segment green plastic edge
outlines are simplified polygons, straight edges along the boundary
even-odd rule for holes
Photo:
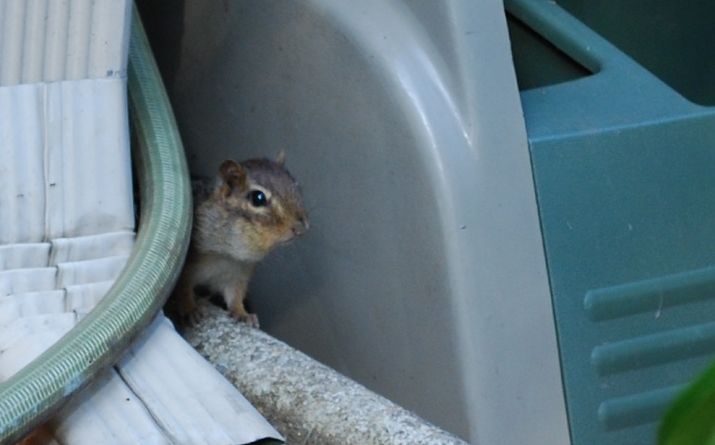
[[[706,372],[696,379],[676,400],[671,406],[665,416],[659,430],[659,444],[664,445],[715,445],[715,365],[712,365]]]
[[[182,145],[173,114],[138,14],[135,9],[132,19],[128,75],[129,101],[134,130],[139,142],[134,152],[135,168],[141,193],[141,215],[135,247],[118,279],[97,307],[60,340],[31,363],[0,386],[0,444],[14,443],[56,412],[71,396],[84,386],[101,370],[113,364],[131,342],[153,318],[167,298],[177,278],[187,251],[190,236],[192,204],[188,171]]]

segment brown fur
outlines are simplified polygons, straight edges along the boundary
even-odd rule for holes
[[[256,316],[247,312],[243,303],[250,278],[257,263],[276,246],[304,233],[309,226],[301,195],[296,181],[283,166],[279,155],[279,160],[255,159],[237,163],[231,160],[224,161],[220,166],[218,176],[212,185],[202,182],[194,183],[195,204],[194,221],[191,244],[185,267],[173,296],[169,310],[183,322],[197,317],[194,290],[197,286],[207,287],[215,292],[220,292],[233,316],[257,327],[259,322]],[[254,190],[261,190],[267,196],[267,206],[257,207],[252,204],[249,193]]]

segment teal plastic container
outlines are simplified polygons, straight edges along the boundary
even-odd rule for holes
[[[528,135],[553,300],[572,443],[576,445],[613,444],[654,444],[657,424],[678,391],[715,358],[715,108],[715,32],[715,2],[697,1],[681,5],[671,1],[656,1],[515,0],[507,1],[513,50]]]

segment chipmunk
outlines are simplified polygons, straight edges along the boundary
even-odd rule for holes
[[[200,317],[195,298],[195,289],[199,286],[208,288],[212,292],[220,292],[232,316],[254,327],[259,327],[258,317],[245,309],[244,300],[249,281],[257,264],[275,247],[305,233],[309,225],[301,194],[297,182],[284,167],[285,154],[281,152],[276,160],[254,159],[238,163],[232,160],[225,160],[220,166],[217,178],[213,183],[202,181],[194,184],[194,223],[189,251],[184,269],[172,297],[173,311],[182,323],[196,323]]]

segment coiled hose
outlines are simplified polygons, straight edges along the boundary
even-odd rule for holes
[[[72,394],[84,386],[101,370],[113,364],[131,342],[151,320],[164,303],[177,278],[188,247],[191,223],[191,194],[187,167],[181,142],[172,111],[138,14],[135,9],[132,19],[128,76],[130,108],[133,126],[138,142],[134,148],[135,171],[141,192],[140,220],[136,242],[132,254],[117,281],[98,305],[59,341],[10,379],[0,385],[0,444],[14,443],[56,412]]]

